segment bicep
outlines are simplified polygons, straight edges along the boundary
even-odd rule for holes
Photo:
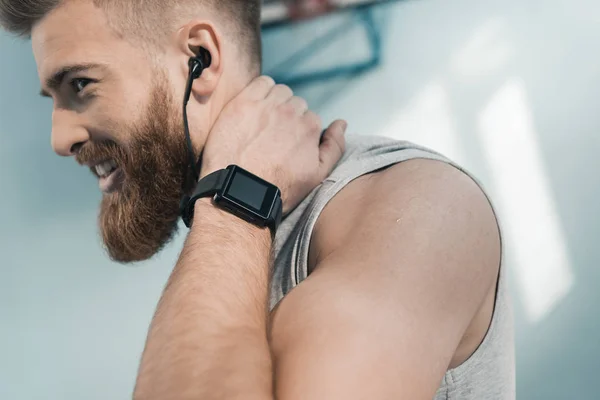
[[[331,285],[342,286],[337,279],[320,277],[315,273],[314,285],[307,281],[305,287],[299,287],[278,310],[273,322],[271,346],[274,358],[277,398],[281,400],[302,399],[377,399],[398,398],[423,399],[432,397],[450,360],[451,352],[443,349],[448,346],[435,339],[419,332],[429,332],[430,328],[424,320],[411,312],[409,307],[391,307],[385,303],[384,295],[368,295],[359,287],[347,285],[338,290],[331,290]]]
[[[497,271],[499,242],[495,220],[483,195],[478,188],[446,168],[429,164],[425,168],[410,172],[408,179],[402,170],[380,177],[368,191],[385,199],[376,210],[360,217],[341,247],[327,256],[309,277],[283,300],[273,315],[270,341],[275,363],[275,375],[278,398],[284,400],[307,398],[347,399],[398,398],[424,399],[433,397],[466,328],[488,292]],[[403,180],[403,190],[389,191],[389,183]],[[448,194],[448,181],[454,190]]]

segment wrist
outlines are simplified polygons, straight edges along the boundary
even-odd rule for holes
[[[270,248],[272,241],[272,235],[270,229],[266,227],[260,227],[244,220],[238,217],[233,214],[218,207],[210,197],[198,199],[195,203],[194,208],[194,222],[193,226],[201,226],[205,227],[210,226],[220,231],[225,230],[238,233],[246,236],[250,235],[260,242],[264,242]]]

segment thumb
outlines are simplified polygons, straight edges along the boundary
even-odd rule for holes
[[[319,149],[320,153],[319,157],[320,161],[320,168],[321,178],[324,179],[330,174],[334,167],[344,154],[345,148],[345,135],[347,128],[347,122],[343,120],[336,120],[324,131]]]

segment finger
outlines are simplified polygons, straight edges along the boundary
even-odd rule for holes
[[[347,129],[347,125],[346,121],[340,120],[335,120],[326,130],[322,137],[319,149],[321,179],[325,179],[330,174],[337,163],[343,155],[345,150],[345,134]]]
[[[306,101],[302,98],[297,96],[292,96],[287,102],[296,112],[299,116],[305,114],[308,109],[308,105]]]
[[[270,91],[267,97],[267,101],[276,106],[283,104],[289,101],[293,96],[293,91],[288,86],[281,84],[276,84]]]
[[[275,85],[275,81],[271,77],[263,75],[252,80],[250,84],[243,90],[242,95],[247,98],[253,100],[263,100],[268,96]]]

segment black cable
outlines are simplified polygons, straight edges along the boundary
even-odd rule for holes
[[[193,77],[193,72],[191,68],[188,79],[188,80],[184,97],[183,106],[183,113],[184,131],[188,148],[189,162],[189,168],[191,168],[194,177],[196,182],[199,180],[199,172],[197,168],[189,127],[187,113],[187,106],[191,95],[192,85],[194,80]]]

